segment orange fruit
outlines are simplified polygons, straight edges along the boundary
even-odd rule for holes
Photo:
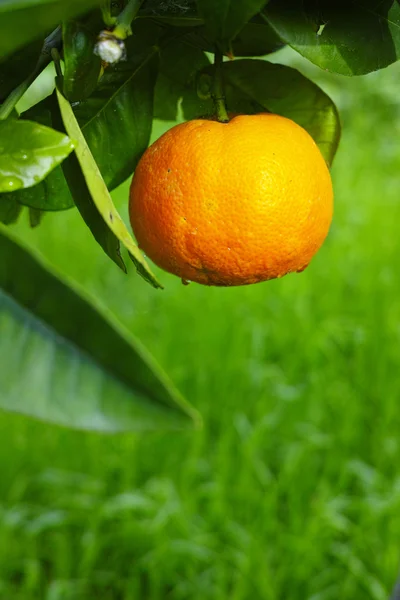
[[[301,127],[289,119],[273,114],[237,115],[227,123],[210,120],[193,120],[171,128],[146,150],[137,167],[131,184],[129,210],[132,227],[140,248],[160,267],[186,280],[208,285],[228,286],[249,284],[271,279],[304,269],[321,246],[329,230],[333,209],[333,194],[330,173],[323,157],[311,136]]]

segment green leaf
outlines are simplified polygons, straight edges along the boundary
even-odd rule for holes
[[[62,164],[62,170],[70,192],[79,211],[83,219],[97,241],[107,255],[126,273],[126,268],[120,253],[120,244],[118,239],[108,226],[98,209],[88,185],[85,174],[81,168],[80,163],[77,157],[76,153],[72,153]],[[52,119],[55,126],[60,127],[65,127],[58,103],[56,92],[54,92],[51,103]],[[92,174],[89,164],[88,173],[92,179],[101,178],[96,169]],[[82,133],[77,141],[90,154],[90,152],[85,141],[81,139]],[[67,100],[64,101],[67,103],[65,111],[69,119],[72,111]]]
[[[188,428],[200,423],[198,415],[173,387],[166,376],[137,340],[108,313],[79,291],[76,285],[63,279],[0,229],[0,362],[0,406],[5,410],[24,414],[68,427],[106,432]]]
[[[123,262],[119,254],[119,241],[125,246],[140,275],[157,289],[162,287],[148,266],[142,254],[133,240],[114,205],[96,162],[92,155],[77,121],[70,104],[60,91],[58,80],[56,90],[57,98],[63,123],[66,130],[77,142],[74,155],[71,160],[77,159],[81,170],[82,177],[72,161],[67,161],[63,167],[66,178],[75,202],[85,221],[92,231],[95,237],[105,251],[120,267],[124,269]],[[81,195],[83,186],[87,187],[86,193]],[[69,163],[72,167],[70,171]],[[99,220],[99,215],[103,221]]]
[[[3,102],[10,92],[29,76],[34,71],[43,45],[43,40],[35,40],[25,47],[15,52],[4,61],[0,63],[0,102]]]
[[[30,42],[42,37],[64,20],[84,12],[89,8],[99,3],[100,0],[1,0],[0,5],[0,59],[10,54],[17,49]]]
[[[63,23],[63,45],[64,67],[64,95],[72,102],[81,101],[89,97],[96,87],[99,78],[101,67],[101,59],[94,52],[97,36],[96,31],[90,29],[90,20],[86,23],[75,20],[71,20]],[[100,30],[100,23],[97,32],[97,34]]]
[[[181,105],[185,119],[189,120],[207,113],[210,108],[197,95],[197,76],[200,71],[211,64],[203,51],[191,44],[191,40],[186,38],[173,40],[160,51],[160,70],[156,86],[155,96],[154,117],[160,119],[173,121],[177,119],[179,105]]]
[[[293,120],[308,131],[319,147],[326,161],[331,164],[339,143],[340,135],[340,123],[338,113],[334,103],[318,86],[300,74],[297,70],[281,65],[273,64],[266,61],[243,59],[223,64],[223,76],[226,86],[226,91],[228,110],[235,112],[254,113],[267,111],[281,115]]]
[[[214,41],[221,45],[222,49],[230,51],[230,41],[237,35],[247,22],[265,6],[267,0],[217,0],[197,0],[199,14],[204,18],[209,37]]]
[[[91,97],[75,108],[75,112],[87,142],[109,189],[112,190],[132,175],[138,161],[149,143],[151,133],[153,114],[154,90],[157,75],[158,57],[158,50],[154,45],[161,30],[158,25],[142,23],[140,29],[135,25],[132,36],[126,42],[128,60],[106,68],[98,86]]]
[[[4,215],[4,221],[0,216],[0,221],[9,224],[17,219],[23,205],[30,208],[30,216],[32,212],[64,210],[75,206],[74,202],[65,179],[61,166],[56,166],[47,176],[45,179],[31,187],[27,188],[22,188],[9,194],[0,194],[0,203],[2,206]],[[20,119],[32,120],[48,127],[52,126],[49,97],[37,104],[27,111],[21,114]],[[15,118],[13,113],[9,118]]]
[[[74,202],[65,179],[62,168],[59,166],[54,169],[43,181],[33,187],[22,189],[12,193],[20,204],[31,208],[35,210],[54,211],[66,210],[75,206]]]
[[[61,166],[57,166],[51,171],[43,181],[32,187],[18,190],[12,193],[20,204],[21,204],[40,211],[55,211],[69,209],[75,205],[64,176]],[[51,98],[47,97],[27,111],[21,114],[20,118],[34,121],[46,126],[52,126],[51,107]]]
[[[363,0],[342,4],[329,0],[298,2],[298,0],[271,0],[263,14],[265,19],[281,38],[285,42],[309,60],[323,69],[345,75],[360,75],[386,67],[400,58],[400,7],[397,0],[388,0],[380,3],[375,0]]]
[[[9,119],[0,121],[0,192],[12,191],[32,186],[44,179],[50,171],[64,160],[73,149],[73,143],[66,135],[32,121]]]
[[[17,201],[13,192],[8,194],[0,194],[0,223],[7,225],[11,225],[17,221],[21,213],[22,207]]]

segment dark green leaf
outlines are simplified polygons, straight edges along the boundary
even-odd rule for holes
[[[251,22],[247,23],[244,27],[231,42],[231,51],[233,56],[263,56],[271,53],[282,47],[283,43],[273,29],[260,17],[256,17]],[[193,28],[184,38],[185,41],[207,52],[213,52],[216,46],[208,36],[206,29],[204,26]]]
[[[40,183],[32,187],[19,190],[12,193],[20,204],[37,210],[50,211],[56,211],[69,209],[75,205],[64,176],[62,168],[58,166]]]
[[[0,5],[0,59],[10,54],[17,49],[34,40],[41,38],[62,21],[84,12],[89,8],[99,3],[99,0],[1,0]]]
[[[100,25],[97,31],[90,29],[90,22],[86,23],[76,20],[71,20],[63,23],[63,45],[64,67],[64,95],[72,102],[80,101],[89,97],[96,87],[99,78],[101,67],[101,61],[99,57],[93,53],[97,37],[100,30]]]
[[[107,67],[101,81],[92,96],[75,108],[75,113],[84,133],[86,140],[110,191],[118,186],[132,174],[140,157],[148,145],[151,133],[153,113],[154,89],[157,75],[158,55],[157,49],[154,45],[161,30],[157,25],[142,23],[141,29],[134,28],[133,35],[127,41],[128,61],[122,61],[113,67]]]
[[[267,0],[217,0],[197,0],[198,8],[200,15],[204,18],[209,37],[214,41],[221,45],[224,50],[231,50],[230,45],[231,40],[238,34],[247,22],[265,6]]]
[[[35,228],[36,227],[41,223],[44,213],[43,211],[32,208],[29,208],[29,221],[31,228]]]
[[[76,286],[63,280],[40,261],[0,230],[0,359],[2,366],[0,370],[0,406],[6,410],[21,413],[69,427],[109,432],[173,428],[178,429],[190,427],[199,422],[198,415],[182,398],[159,367],[132,335],[127,331],[110,315],[83,295]]]
[[[165,25],[172,25],[178,27],[191,27],[203,24],[203,20],[198,14],[196,0],[171,0],[168,2],[160,2],[160,0],[146,0],[138,16],[139,22],[143,18],[150,18],[155,21]]]
[[[64,134],[32,121],[9,119],[0,122],[0,192],[12,191],[32,186],[44,179],[49,172],[70,154],[74,146],[70,139]]]
[[[15,52],[4,61],[0,63],[0,102],[4,101],[11,91],[29,76],[34,70],[36,66],[41,50],[43,44],[42,40],[35,40],[25,47]]]
[[[179,103],[181,105],[184,116],[187,120],[195,118],[207,113],[209,109],[209,105],[199,98],[197,92],[197,73],[211,64],[203,51],[193,46],[186,38],[174,40],[167,44],[165,48],[161,49],[160,58],[160,71],[156,86],[154,116],[160,119],[174,121],[177,117]]]
[[[328,164],[332,163],[340,138],[340,123],[337,110],[332,100],[316,85],[302,75],[297,70],[281,65],[273,64],[266,61],[243,59],[223,64],[223,75],[226,86],[226,90],[228,109],[234,112],[255,113],[265,110],[290,118],[306,129],[315,140]]]
[[[262,56],[274,52],[283,45],[280,39],[272,28],[266,22],[262,22],[261,18],[256,17],[253,21],[247,23],[234,39],[232,42],[232,51],[234,56]]]
[[[79,162],[81,173],[77,180],[77,170],[71,161],[71,174],[67,161],[64,167],[67,181],[76,204],[86,222],[91,229],[97,240],[106,252],[124,270],[123,262],[119,254],[119,241],[125,246],[140,275],[147,281],[156,288],[162,287],[148,266],[142,254],[133,240],[114,205],[96,162],[92,155],[70,105],[59,89],[59,82],[56,89],[57,98],[63,123],[66,130],[76,141],[75,156],[71,157]],[[80,197],[84,183],[87,188],[85,196]],[[101,230],[100,226],[99,215],[103,221]],[[97,215],[93,214],[96,209]]]
[[[328,0],[299,2],[298,0],[272,0],[264,12],[264,17],[282,39],[309,60],[325,70],[346,75],[361,75],[387,66],[400,58],[400,7],[397,0],[384,0],[380,2],[373,0],[361,0],[344,4]]]
[[[17,201],[14,193],[10,193],[6,194],[0,194],[0,223],[7,225],[15,223],[18,219],[22,209],[22,207]]]

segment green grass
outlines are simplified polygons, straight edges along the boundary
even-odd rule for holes
[[[238,289],[210,289],[192,284],[186,288],[172,276],[158,272],[166,288],[164,292],[154,291],[132,272],[126,277],[104,257],[74,212],[46,217],[41,227],[28,233],[26,225],[16,227],[54,263],[86,285],[138,335],[170,373],[178,387],[204,415],[204,430],[194,433],[106,437],[63,430],[13,416],[0,416],[0,598],[6,600],[239,600],[387,600],[397,572],[400,558],[400,232],[400,110],[398,100],[398,65],[362,79],[332,78],[310,68],[340,105],[344,129],[342,142],[333,170],[337,209],[329,239],[306,272],[268,283]],[[116,194],[119,207],[126,211],[126,186]]]

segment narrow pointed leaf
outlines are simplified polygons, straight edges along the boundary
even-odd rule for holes
[[[69,427],[109,432],[193,427],[198,420],[197,414],[175,389],[160,368],[133,336],[112,317],[83,295],[76,286],[64,280],[4,232],[0,230],[0,350],[0,407],[6,410],[20,413]]]
[[[243,59],[223,64],[223,75],[226,86],[228,109],[234,112],[256,113],[264,110],[284,116],[293,120],[308,131],[319,147],[326,161],[331,164],[339,143],[340,135],[340,122],[336,107],[332,100],[315,84],[292,68],[263,61],[247,59]]]
[[[74,151],[62,164],[62,171],[72,197],[83,219],[93,235],[95,239],[109,257],[126,273],[126,268],[120,252],[120,242],[112,230],[111,230],[98,209],[88,184],[86,176],[82,169],[76,153]],[[56,92],[54,92],[50,103],[53,124],[57,127],[65,127],[59,105]],[[96,170],[87,169],[91,179],[99,177]],[[71,109],[66,99],[66,111],[69,117]],[[85,142],[83,141],[83,147],[90,153]],[[77,142],[77,147],[82,143],[80,136]]]
[[[91,198],[97,210],[111,234],[126,247],[132,260],[141,276],[152,285],[157,288],[162,287],[148,266],[142,254],[133,240],[127,228],[115,207],[109,192],[77,121],[70,104],[60,91],[58,81],[56,90],[57,98],[64,126],[69,135],[73,137],[76,141],[75,153]],[[67,180],[70,186],[72,178],[67,176]],[[103,248],[107,251],[107,241]],[[78,199],[76,202],[79,209]]]
[[[360,75],[386,67],[400,58],[400,6],[397,0],[378,2],[374,0],[360,0],[356,2],[341,3],[324,0],[320,2],[300,2],[296,0],[271,0],[263,13],[265,19],[281,38],[285,42],[309,60],[325,70],[346,75]]]
[[[51,170],[61,163],[70,153],[73,149],[73,143],[66,135],[48,127],[43,126],[36,122],[12,119],[0,121],[0,192],[7,192],[30,187],[43,180]]]

